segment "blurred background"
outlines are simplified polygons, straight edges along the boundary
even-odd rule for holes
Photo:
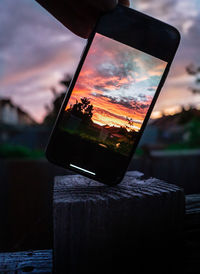
[[[62,175],[71,173],[48,163],[44,156],[44,149],[53,124],[78,62],[86,40],[79,38],[64,27],[33,0],[0,0],[0,188],[0,212],[1,216],[0,237],[0,251],[13,251],[31,249],[44,249],[52,247],[52,196],[53,180],[56,175]],[[200,192],[200,72],[200,56],[199,52],[200,38],[200,0],[135,0],[131,2],[131,7],[148,14],[177,27],[182,35],[181,43],[165,85],[162,90],[144,134],[128,169],[142,171],[147,177],[152,176],[183,187],[186,194]]]

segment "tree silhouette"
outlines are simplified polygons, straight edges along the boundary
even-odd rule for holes
[[[71,79],[70,75],[66,75],[63,77],[65,78],[60,81],[60,84],[64,86],[64,91],[59,94],[54,87],[50,89],[53,95],[54,99],[52,105],[53,106],[50,106],[46,105],[45,107],[47,111],[47,115],[45,117],[43,121],[44,124],[48,126],[52,125],[55,121],[66,93],[66,91],[70,85]]]
[[[186,69],[187,73],[190,75],[194,76],[195,78],[195,86],[190,88],[193,93],[196,94],[200,94],[200,66],[195,66],[191,64],[192,65],[187,66]]]
[[[134,120],[132,118],[126,117],[126,122],[127,120],[128,125],[125,126],[127,132],[126,135],[129,139],[131,139],[136,136],[136,133],[133,127],[134,125]]]
[[[69,113],[77,117],[82,119],[83,121],[87,122],[91,121],[91,119],[93,115],[93,109],[94,111],[93,105],[90,104],[90,100],[88,98],[84,97],[79,100],[81,101],[76,100],[76,102],[75,104],[70,106],[70,108],[66,111]]]
[[[133,127],[134,123],[134,120],[132,118],[126,117],[126,119],[128,123],[129,127]]]

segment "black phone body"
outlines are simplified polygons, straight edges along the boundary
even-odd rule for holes
[[[114,10],[102,16],[99,20],[85,47],[78,66],[63,103],[50,138],[46,151],[47,160],[55,164],[74,171],[93,179],[109,185],[119,184],[125,173],[142,134],[167,75],[180,41],[180,34],[174,27],[132,9],[119,5]]]

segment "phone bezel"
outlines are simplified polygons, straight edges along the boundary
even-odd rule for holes
[[[76,71],[64,99],[58,115],[49,140],[46,150],[46,156],[49,161],[55,164],[71,170],[81,174],[95,180],[111,185],[117,184],[121,181],[124,176],[126,169],[125,168],[121,176],[118,176],[117,181],[115,175],[115,181],[109,181],[111,182],[104,181],[100,178],[75,169],[66,164],[66,162],[59,162],[59,160],[54,158],[51,152],[51,146],[56,145],[57,140],[56,139],[57,135],[56,132],[59,131],[58,126],[60,120],[70,97],[78,77],[88,53],[94,37],[97,32],[103,35],[116,40],[122,43],[126,44],[130,46],[130,42],[129,44],[122,42],[122,39],[119,40],[120,34],[119,37],[113,36],[113,34],[109,36],[104,34],[108,34],[107,32],[105,33],[105,28],[101,18],[109,17],[109,13],[99,18],[97,23],[87,42],[87,43],[83,51]],[[171,48],[169,52],[168,56],[164,55],[161,59],[167,62],[167,65],[155,94],[153,98],[152,102],[148,110],[138,135],[137,139],[132,149],[129,157],[127,157],[127,168],[134,153],[143,133],[157,99],[159,95],[168,73],[173,59],[179,44],[180,40],[180,35],[178,31],[173,27],[149,16],[139,12],[126,7],[123,7],[119,5],[117,9],[122,9],[125,13],[136,16],[140,17],[140,19],[145,18],[153,23],[154,21],[157,24],[175,32],[176,34],[176,42],[174,42],[173,49]],[[145,52],[150,53],[141,48],[139,49]],[[114,13],[116,11],[112,11],[110,14]],[[150,54],[157,57],[155,54]]]

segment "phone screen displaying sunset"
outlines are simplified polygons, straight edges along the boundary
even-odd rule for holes
[[[127,156],[129,155],[156,91],[167,63],[157,58],[102,35],[96,34],[70,97],[59,125],[60,129],[71,135],[76,135],[103,148],[111,150]]]

